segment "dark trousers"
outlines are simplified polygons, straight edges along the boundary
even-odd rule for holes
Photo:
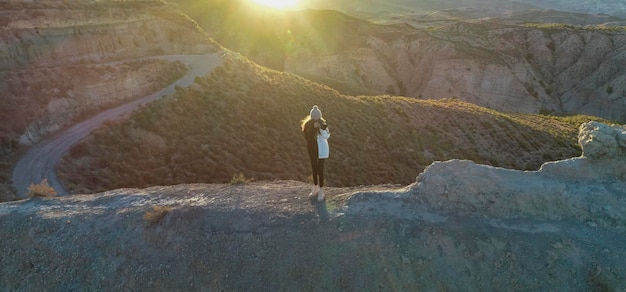
[[[317,151],[310,151],[309,153],[312,169],[312,171],[313,181],[316,186],[319,182],[319,186],[322,187],[324,186],[324,171],[323,173],[325,159],[320,159],[319,160]],[[311,153],[311,152],[315,152],[316,153]]]

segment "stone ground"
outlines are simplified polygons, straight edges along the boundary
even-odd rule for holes
[[[461,215],[467,213],[433,208],[422,200],[412,186],[404,187],[390,185],[349,188],[327,188],[327,200],[321,204],[308,197],[309,186],[301,182],[279,181],[241,184],[202,184],[115,190],[99,194],[35,199],[0,204],[0,263],[0,291],[65,290],[127,290],[252,291],[256,290],[445,291],[626,291],[626,235],[624,230],[588,224],[583,222]],[[165,207],[164,216],[150,219],[145,215],[156,214],[154,206]]]

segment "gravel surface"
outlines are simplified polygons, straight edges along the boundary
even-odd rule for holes
[[[321,204],[308,197],[309,186],[301,182],[277,181],[235,185],[219,184],[201,184],[117,190],[91,195],[79,195],[46,199],[40,198],[0,204],[0,263],[0,291],[68,290],[235,291],[281,290],[418,291],[512,291],[626,291],[626,268],[623,264],[626,254],[626,236],[623,231],[571,221],[542,221],[529,218],[506,219],[457,215],[454,209],[436,211],[421,200],[411,187],[383,186],[348,188],[326,188],[327,200]]]

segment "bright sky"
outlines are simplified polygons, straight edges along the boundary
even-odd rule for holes
[[[297,9],[299,0],[252,0],[253,2],[271,7],[277,9]]]

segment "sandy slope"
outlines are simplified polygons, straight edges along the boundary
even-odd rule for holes
[[[205,75],[221,63],[221,53],[203,55],[187,55],[165,56],[158,58],[170,61],[179,61],[189,66],[188,72],[178,81],[159,91],[131,102],[106,111],[79,123],[54,136],[39,143],[31,148],[18,162],[13,171],[13,181],[20,197],[25,198],[28,192],[28,186],[32,183],[39,183],[45,177],[60,195],[65,195],[69,193],[60,182],[56,174],[56,167],[63,154],[75,143],[82,139],[92,131],[101,126],[104,121],[113,119],[133,111],[141,105],[155,100],[161,97],[175,92],[175,86],[186,87],[194,83],[196,77]]]

